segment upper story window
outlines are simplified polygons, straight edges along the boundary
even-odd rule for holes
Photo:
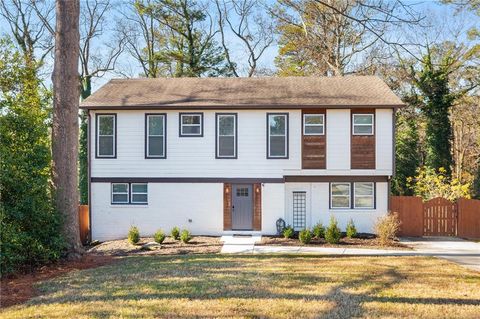
[[[146,133],[145,158],[166,158],[166,114],[146,114]]]
[[[180,132],[179,137],[203,137],[203,113],[180,113]]]
[[[331,191],[330,197],[331,201],[331,208],[344,208],[349,209],[351,205],[350,201],[351,197],[350,192],[350,183],[331,183],[330,191]]]
[[[216,158],[237,158],[237,113],[216,113]]]
[[[288,113],[267,113],[267,158],[288,158]]]
[[[373,135],[374,133],[374,115],[372,114],[353,114],[353,119],[352,123],[353,127],[353,135]]]
[[[303,123],[304,123],[303,131],[304,135],[324,135],[325,133],[325,115],[323,114],[304,114],[303,119],[304,119]]]
[[[96,114],[96,158],[116,158],[116,114]]]
[[[372,182],[357,182],[359,183],[354,183],[354,208],[374,208],[374,183]]]

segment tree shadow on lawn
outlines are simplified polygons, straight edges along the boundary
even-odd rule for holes
[[[389,265],[384,258],[372,259],[373,272],[368,268],[355,268],[350,271],[348,262],[332,272],[332,267],[322,270],[322,264],[339,259],[326,256],[290,256],[246,255],[236,256],[214,255],[193,255],[189,256],[169,256],[127,257],[115,264],[72,274],[44,284],[41,288],[46,294],[31,301],[33,305],[39,304],[99,302],[131,301],[161,299],[166,300],[185,299],[189,300],[212,301],[219,299],[241,299],[276,300],[280,303],[284,300],[298,300],[323,302],[335,305],[319,316],[342,318],[365,315],[364,303],[370,302],[436,305],[480,305],[480,299],[440,298],[416,298],[396,296],[390,297],[380,295],[409,278],[398,265]],[[434,275],[438,281],[451,279],[447,273],[439,273]]]

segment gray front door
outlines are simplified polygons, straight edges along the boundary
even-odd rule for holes
[[[232,202],[232,230],[253,230],[253,206],[252,185],[238,184],[234,184],[232,188],[233,193],[232,194],[233,201]]]

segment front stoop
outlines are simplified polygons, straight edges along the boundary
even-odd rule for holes
[[[220,240],[224,243],[221,250],[221,253],[253,253],[255,243],[260,242],[261,240],[261,235],[247,235],[239,234],[241,235],[234,234],[226,235],[222,236]]]

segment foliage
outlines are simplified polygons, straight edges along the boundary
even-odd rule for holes
[[[192,238],[191,234],[188,230],[184,229],[184,231],[183,229],[180,235],[180,238],[181,242],[186,243],[188,243]]]
[[[284,238],[293,238],[294,236],[294,231],[293,226],[292,228],[289,224],[288,226],[284,228],[283,233]]]
[[[10,40],[4,37],[0,42],[0,204],[0,266],[2,275],[27,267],[34,267],[58,259],[64,246],[60,231],[60,217],[54,210],[50,185],[51,161],[49,134],[49,116],[50,92],[44,90],[36,73],[38,69],[35,63],[15,50]]]
[[[140,236],[139,229],[135,226],[131,226],[131,227],[128,233],[128,240],[131,244],[135,245],[136,244],[140,241]]]
[[[334,216],[331,216],[330,223],[325,232],[325,239],[328,243],[332,244],[336,244],[339,243],[341,236],[341,231],[339,227],[338,228],[338,223]]]
[[[160,244],[164,242],[166,235],[165,237],[165,233],[161,230],[158,230],[154,235],[154,240],[155,242]]]
[[[420,196],[425,200],[427,200],[438,197],[442,197],[452,201],[462,197],[466,198],[470,198],[470,183],[461,183],[459,179],[447,177],[447,171],[441,167],[436,172],[433,168],[425,167],[420,167],[417,171],[417,175],[413,178],[408,178],[408,184],[414,191],[415,195]]]
[[[322,223],[317,223],[313,228],[312,232],[316,239],[324,238],[325,234],[325,229]]]
[[[396,234],[398,233],[400,225],[400,221],[397,214],[390,213],[385,215],[378,218],[374,226],[375,231],[381,245],[389,245],[392,241],[396,239]]]
[[[178,240],[180,237],[180,229],[176,226],[172,228],[171,233],[171,237],[176,240]]]
[[[301,243],[306,244],[310,243],[312,239],[313,235],[311,231],[307,228],[299,232],[299,239]]]
[[[346,235],[348,238],[352,238],[356,237],[357,233],[357,230],[353,221],[351,218],[347,224],[346,229]]]

